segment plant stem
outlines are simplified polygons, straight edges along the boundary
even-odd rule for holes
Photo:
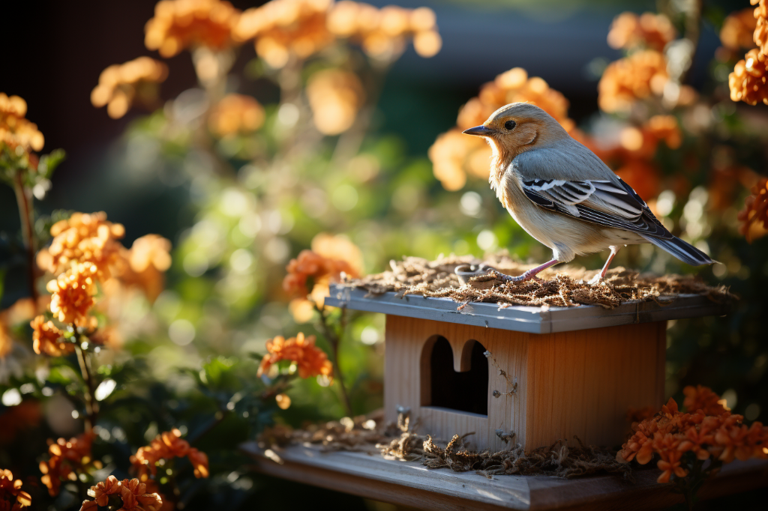
[[[37,307],[38,297],[36,282],[36,247],[34,231],[34,214],[32,204],[32,198],[29,188],[24,186],[21,170],[17,170],[14,184],[21,221],[23,241],[25,246],[27,259],[27,275],[30,294],[35,308]]]
[[[348,392],[345,386],[343,376],[339,364],[338,352],[341,339],[343,333],[340,335],[333,331],[328,322],[328,317],[325,313],[325,306],[319,307],[315,303],[315,308],[320,314],[322,329],[331,347],[331,351],[332,361],[342,396],[344,405],[348,416],[352,417],[353,413],[351,403]],[[341,323],[344,324],[343,318]],[[343,309],[341,314],[344,314]]]
[[[85,398],[86,415],[85,422],[85,431],[90,433],[95,425],[98,413],[98,405],[95,399],[94,392],[94,382],[89,365],[89,353],[83,350],[79,343],[75,343],[75,347],[83,379],[86,387]]]

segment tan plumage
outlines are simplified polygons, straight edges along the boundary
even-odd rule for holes
[[[613,257],[622,245],[652,242],[688,264],[710,264],[714,262],[707,255],[671,234],[652,214],[643,200],[590,150],[572,138],[555,119],[538,107],[525,103],[513,103],[495,111],[483,125],[466,130],[467,134],[483,136],[489,143],[493,151],[491,165],[490,182],[499,199],[518,224],[533,237],[553,251],[553,260],[516,279],[528,280],[543,269],[558,263],[571,261],[576,255],[583,255],[611,249],[611,254],[597,280],[603,278]]]

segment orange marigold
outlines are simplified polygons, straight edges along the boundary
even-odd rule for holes
[[[165,283],[165,272],[170,268],[172,261],[170,253],[172,242],[156,234],[149,234],[136,239],[130,249],[120,247],[118,263],[112,272],[115,278],[105,283],[104,289],[107,296],[116,292],[124,286],[138,288],[143,292],[149,301],[154,301],[164,289]]]
[[[46,321],[44,316],[41,315],[34,318],[30,324],[33,330],[33,348],[36,354],[44,354],[56,357],[71,354],[75,349],[73,344],[64,340],[63,339],[64,332],[59,329],[52,321]]]
[[[754,185],[751,191],[751,195],[745,200],[745,207],[738,215],[738,219],[741,223],[739,231],[749,242],[768,233],[768,178],[764,178]]]
[[[188,48],[205,47],[215,50],[224,50],[233,46],[232,31],[240,16],[240,11],[234,8],[230,3],[217,0],[162,0],[155,6],[155,16],[147,22],[145,29],[145,46],[151,50],[158,50],[162,57],[171,57]]]
[[[326,353],[315,346],[315,336],[306,336],[300,332],[297,337],[286,339],[281,336],[275,337],[266,343],[268,354],[262,359],[257,374],[260,378],[272,365],[282,360],[288,360],[297,364],[300,378],[306,378],[321,375],[331,378],[333,369],[332,363],[328,359]]]
[[[722,405],[720,397],[709,388],[699,385],[697,386],[686,386],[683,390],[685,397],[683,405],[690,412],[702,411],[705,415],[712,416],[717,416],[730,411]]]
[[[296,259],[292,259],[286,267],[288,273],[283,281],[283,287],[289,294],[297,296],[306,296],[308,293],[307,282],[310,277],[317,281],[326,279],[333,280],[338,280],[342,273],[355,277],[357,273],[347,261],[327,258],[322,256],[311,250],[303,250]]]
[[[50,232],[53,238],[50,246],[38,253],[37,262],[39,267],[56,275],[65,272],[75,263],[90,263],[96,267],[100,278],[107,278],[110,274],[110,267],[118,261],[121,246],[118,240],[124,236],[125,230],[121,224],[114,224],[108,221],[104,211],[90,214],[80,213],[73,213],[69,219],[59,221],[52,226]]]
[[[731,100],[736,102],[742,101],[753,106],[760,102],[768,105],[768,57],[756,49],[751,49],[735,66],[733,72],[729,74],[729,80],[730,96]]]
[[[101,464],[97,461],[92,460],[91,448],[95,435],[92,431],[67,440],[61,437],[56,441],[48,440],[49,450],[48,448],[49,460],[40,462],[39,467],[42,474],[41,481],[48,489],[50,495],[55,496],[59,494],[62,481],[78,481],[78,473],[83,473],[91,467],[100,468]]]
[[[79,326],[86,326],[90,324],[88,313],[94,303],[93,297],[96,292],[95,281],[98,269],[94,264],[87,263],[85,264],[77,264],[68,271],[47,284],[47,290],[52,293],[50,309],[54,316],[63,323],[68,324],[74,323]]]
[[[601,109],[609,113],[629,110],[636,101],[655,95],[660,96],[669,78],[666,59],[662,53],[654,50],[642,50],[611,63],[605,70],[598,86],[599,92],[598,102]]]
[[[19,146],[25,151],[41,151],[44,145],[44,137],[35,124],[28,121],[25,117],[27,110],[27,104],[20,96],[9,96],[4,93],[0,93],[0,149],[3,145],[14,151]]]
[[[200,478],[205,478],[209,475],[207,455],[195,448],[191,447],[187,441],[182,439],[180,430],[174,429],[168,432],[161,433],[147,446],[139,448],[135,455],[131,456],[130,460],[141,481],[146,481],[150,475],[156,475],[157,463],[161,460],[168,460],[178,457],[188,457],[193,466],[195,477]]]
[[[157,106],[157,84],[164,82],[168,74],[167,65],[149,57],[143,56],[123,64],[109,66],[101,73],[98,84],[91,93],[91,101],[94,107],[100,108],[106,105],[108,114],[111,118],[116,119],[123,117],[135,100],[149,107]]]
[[[608,42],[611,47],[617,49],[628,49],[638,47],[644,47],[659,51],[663,50],[666,45],[676,37],[676,32],[668,18],[664,15],[647,12],[639,16],[630,12],[625,12],[614,18],[608,36]]]
[[[720,38],[724,47],[730,50],[748,49],[753,47],[753,33],[756,27],[757,21],[754,15],[754,9],[750,8],[746,8],[733,13],[726,17],[720,32]]]
[[[21,490],[22,485],[22,481],[18,479],[14,480],[13,474],[10,470],[0,469],[0,510],[5,511],[17,511],[25,507],[31,506],[31,498],[30,494]]]
[[[110,496],[115,495],[119,496],[122,501],[121,511],[160,511],[164,503],[158,493],[149,493],[148,486],[137,479],[125,479],[119,482],[115,476],[109,476],[105,481],[91,487],[87,494],[95,500],[84,500],[79,511],[94,511],[99,507],[106,507],[109,503]]]
[[[209,128],[212,132],[221,137],[242,133],[249,133],[257,130],[263,125],[265,118],[265,112],[263,106],[255,99],[249,96],[237,94],[228,94],[212,110],[208,119]]]

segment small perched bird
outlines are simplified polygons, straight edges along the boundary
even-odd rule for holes
[[[485,137],[492,149],[490,182],[500,201],[519,225],[530,235],[553,251],[553,259],[516,277],[500,275],[506,281],[522,281],[536,278],[537,273],[556,264],[573,260],[576,255],[584,255],[610,249],[610,254],[602,270],[593,283],[603,279],[613,258],[622,246],[649,242],[663,249],[682,261],[692,265],[711,264],[715,262],[701,251],[673,235],[657,220],[644,201],[595,154],[568,134],[556,120],[539,107],[525,103],[513,103],[500,108],[482,125],[465,130],[465,134]]]

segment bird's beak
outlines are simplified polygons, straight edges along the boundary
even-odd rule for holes
[[[483,125],[478,125],[480,126],[473,127],[463,131],[464,134],[479,136],[491,136],[496,131]]]

